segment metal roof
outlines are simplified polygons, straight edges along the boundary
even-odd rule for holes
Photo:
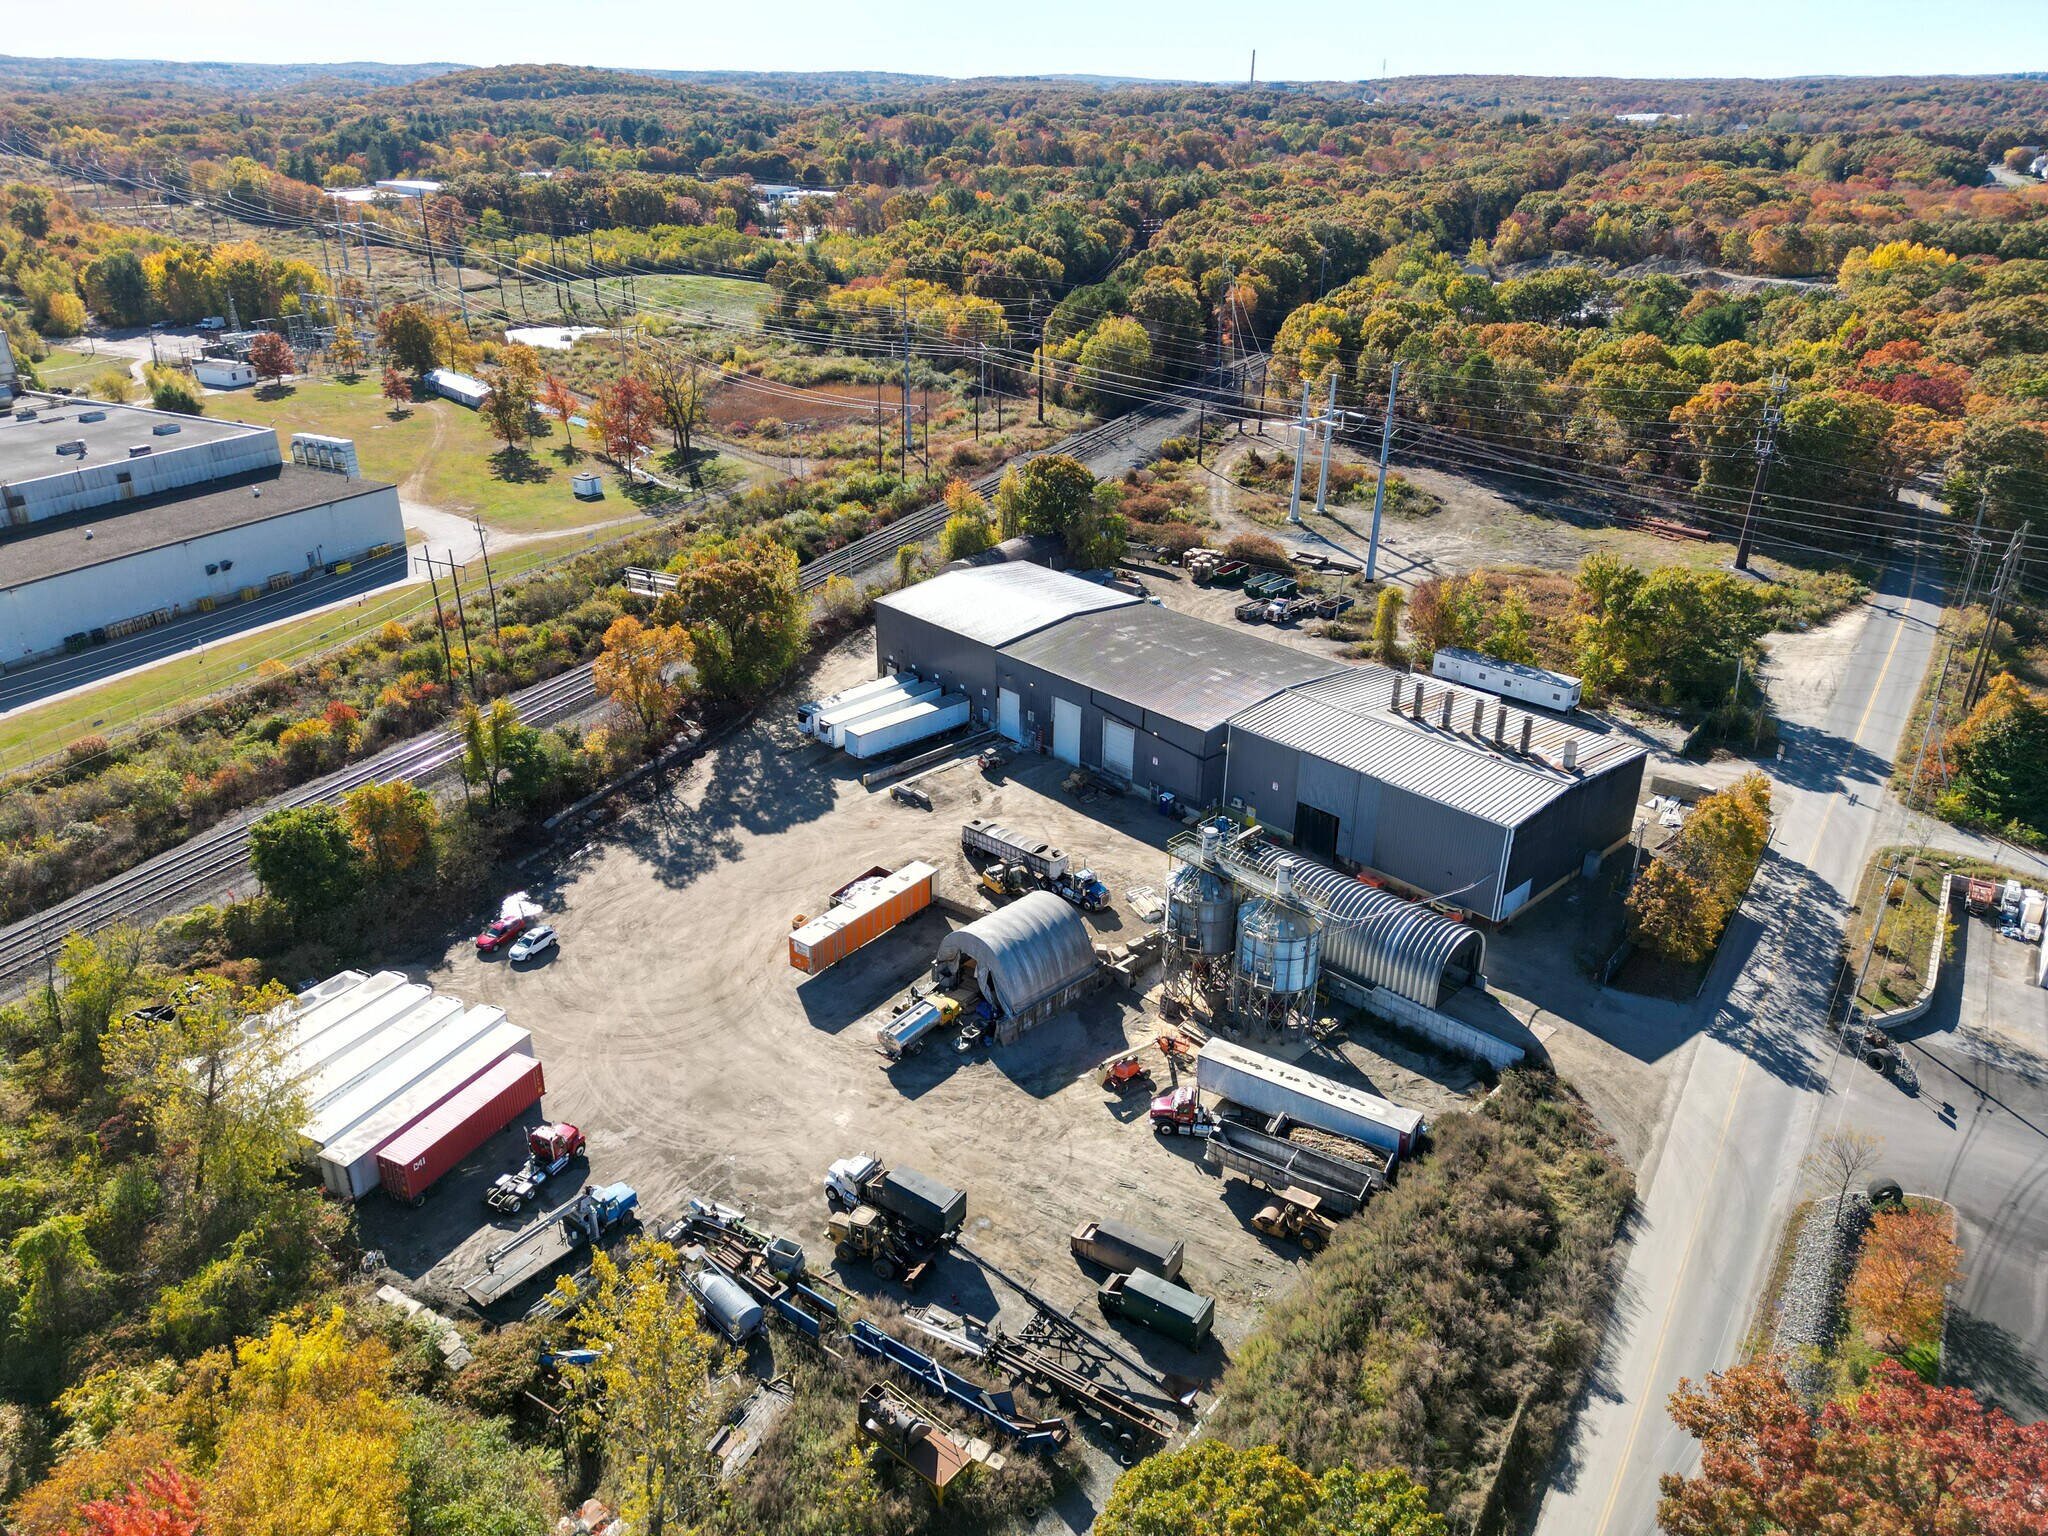
[[[1238,854],[1270,878],[1284,865],[1290,870],[1294,898],[1308,905],[1324,918],[1320,963],[1354,979],[1384,987],[1425,1007],[1436,1008],[1441,998],[1445,969],[1457,965],[1478,976],[1484,968],[1484,937],[1478,930],[1272,844],[1258,844]]]
[[[877,606],[912,617],[990,646],[1002,646],[1067,618],[1103,609],[1143,604],[1139,596],[1027,563],[1010,563],[950,571],[878,599]]]
[[[1492,695],[1429,678],[1366,666],[1298,686],[1234,717],[1233,729],[1309,754],[1502,827],[1518,825],[1577,784],[1646,755],[1644,747],[1618,732],[1599,732],[1514,707]],[[1421,688],[1424,699],[1419,719],[1407,707],[1397,714],[1392,703],[1397,682],[1405,703]],[[1529,754],[1519,752],[1524,719],[1529,721]],[[1494,742],[1494,726],[1506,711],[1501,743]],[[1450,726],[1442,724],[1445,699],[1451,705]]]
[[[1221,625],[1161,607],[1142,603],[1074,617],[1002,648],[1005,656],[1204,732],[1225,724],[1233,715],[1288,688],[1347,669],[1343,663],[1266,639],[1241,627]]]
[[[1019,1016],[1044,999],[1086,978],[1094,969],[1095,958],[1089,932],[1072,907],[1050,892],[1035,891],[951,933],[940,943],[937,960],[960,954],[976,960],[978,982],[983,992],[1009,1016]]]

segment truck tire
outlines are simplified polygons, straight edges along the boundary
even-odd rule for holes
[[[426,1199],[426,1191],[421,1191],[411,1197],[410,1204],[413,1209],[418,1209],[424,1206]]]
[[[841,1242],[835,1245],[835,1258],[840,1264],[849,1265],[854,1261],[857,1256],[851,1244],[846,1242]]]
[[[897,1268],[894,1262],[886,1256],[878,1256],[873,1260],[871,1268],[876,1278],[885,1283],[891,1282],[897,1278]]]

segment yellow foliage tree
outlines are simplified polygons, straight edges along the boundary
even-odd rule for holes
[[[689,633],[680,625],[648,625],[629,613],[615,620],[605,633],[603,653],[594,661],[593,672],[596,689],[628,711],[650,736],[673,717],[684,696],[683,668],[689,663],[693,650]]]
[[[389,878],[412,869],[430,849],[438,816],[432,797],[409,781],[401,779],[361,786],[343,798],[343,815],[353,843],[362,852],[371,871],[380,878]]]
[[[1876,1214],[1846,1293],[1849,1304],[1886,1335],[1894,1352],[1931,1339],[1940,1327],[1947,1289],[1959,1278],[1961,1254],[1947,1216],[1936,1210],[1909,1207]]]

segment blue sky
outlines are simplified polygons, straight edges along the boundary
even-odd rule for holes
[[[1469,0],[1277,5],[1228,0],[1041,0],[1025,5],[929,0],[859,5],[847,0],[723,0],[363,0],[297,13],[266,0],[96,0],[82,13],[51,4],[15,6],[0,41],[4,53],[282,61],[360,59],[473,63],[548,62],[683,69],[885,69],[943,75],[1078,73],[1241,80],[1257,47],[1260,79],[1354,79],[1391,74],[1480,73],[1659,76],[1976,73],[2048,70],[2048,0],[1720,0],[1686,7],[1663,0]]]

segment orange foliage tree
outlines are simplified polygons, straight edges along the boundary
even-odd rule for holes
[[[1923,1208],[1903,1208],[1878,1212],[1866,1237],[1861,1257],[1846,1292],[1847,1302],[1887,1335],[1895,1352],[1914,1342],[1931,1338],[1940,1326],[1946,1292],[1959,1276],[1961,1251],[1953,1238],[1950,1220],[1944,1212]]]

